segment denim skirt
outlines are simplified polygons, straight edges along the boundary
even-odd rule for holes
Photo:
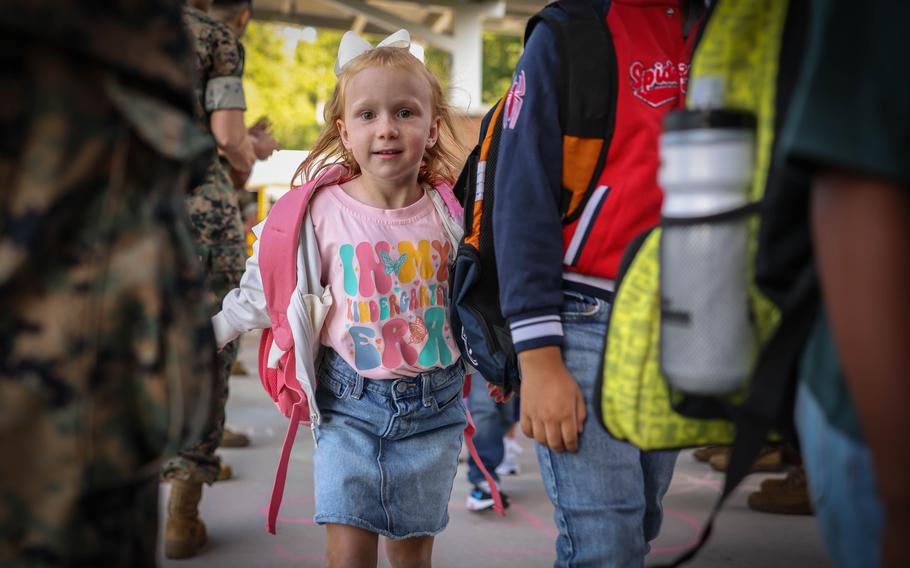
[[[397,379],[375,380],[362,377],[331,349],[323,347],[320,357],[316,397],[322,416],[321,424],[316,428],[317,445],[314,454],[316,522],[350,525],[394,539],[434,535],[442,531],[448,523],[447,507],[456,473],[466,416],[462,393],[465,371],[461,360],[445,369]]]

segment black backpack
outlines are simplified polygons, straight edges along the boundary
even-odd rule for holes
[[[508,97],[504,95],[482,120],[478,144],[470,154],[454,188],[464,207],[465,234],[459,246],[449,283],[452,301],[450,318],[454,335],[464,358],[489,382],[504,388],[507,393],[517,389],[520,377],[517,359],[508,325],[502,314],[499,298],[500,293],[493,238],[493,207],[496,196],[495,180],[499,144]],[[563,223],[571,223],[579,216],[594,189],[605,161],[614,129],[617,92],[616,58],[611,34],[606,24],[605,15],[594,8],[589,0],[562,0],[549,5],[529,20],[524,37],[526,43],[535,26],[542,22],[549,26],[555,37],[562,68],[559,117],[565,146],[574,150],[564,158],[562,200]],[[552,7],[562,9],[569,17],[564,20],[553,18]]]

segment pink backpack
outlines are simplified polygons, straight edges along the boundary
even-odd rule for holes
[[[273,326],[263,330],[259,350],[259,371],[262,385],[289,421],[288,429],[283,443],[267,515],[266,530],[275,535],[277,518],[286,481],[288,464],[299,423],[310,424],[309,402],[296,376],[294,341],[287,317],[287,311],[297,286],[297,252],[299,235],[311,197],[318,188],[339,183],[349,173],[343,166],[335,165],[325,169],[313,180],[301,186],[294,186],[271,207],[259,240],[259,266],[268,313]],[[480,460],[473,443],[474,425],[469,413],[465,434],[469,451],[489,482],[496,502],[495,509],[505,515],[498,489]],[[445,203],[450,215],[456,219],[461,219],[463,211],[449,184],[439,183],[433,186]],[[274,368],[268,366],[268,358],[274,342],[285,353]],[[470,376],[465,382],[464,397],[470,390],[470,380]]]

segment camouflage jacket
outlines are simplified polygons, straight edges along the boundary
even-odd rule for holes
[[[208,170],[204,183],[191,190],[188,200],[188,209],[201,255],[208,272],[229,283],[230,288],[236,285],[243,271],[245,262],[245,239],[239,209],[237,191],[228,179],[225,165],[216,157]],[[197,78],[195,99],[197,118],[204,129],[210,132],[210,113],[219,110],[246,109],[242,83],[244,56],[242,45],[226,25],[191,7],[183,7],[183,19],[193,41],[196,54]]]
[[[192,86],[193,70],[189,59],[181,57],[189,48],[187,38],[180,25],[180,0],[157,0],[138,2],[131,0],[110,0],[103,2],[74,2],[70,0],[30,0],[0,9],[0,30],[6,35],[38,45],[58,48],[114,70],[122,77],[128,76],[142,82],[142,92],[153,94],[189,111],[190,100],[187,96]]]
[[[193,120],[191,52],[176,0],[85,2],[35,0],[0,12],[0,52],[4,110],[0,119],[0,401],[0,566],[148,565],[139,558],[119,562],[111,550],[119,541],[108,528],[128,527],[130,538],[146,538],[123,520],[143,515],[111,500],[111,507],[90,507],[92,496],[106,496],[155,482],[162,458],[196,439],[208,414],[215,356],[206,291],[186,219],[185,200],[191,162],[212,145]],[[154,508],[147,517],[154,535]]]
[[[245,99],[242,84],[242,77],[244,62],[244,51],[242,45],[227,26],[195,8],[187,6],[183,8],[183,20],[194,42],[198,74],[195,88],[196,96],[196,111],[202,125],[208,132],[211,113],[216,110],[246,109]]]

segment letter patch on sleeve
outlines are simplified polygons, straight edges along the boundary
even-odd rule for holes
[[[506,95],[504,110],[505,115],[503,126],[509,129],[514,129],[519,118],[526,89],[526,80],[524,70],[521,70],[515,78],[509,90]]]

